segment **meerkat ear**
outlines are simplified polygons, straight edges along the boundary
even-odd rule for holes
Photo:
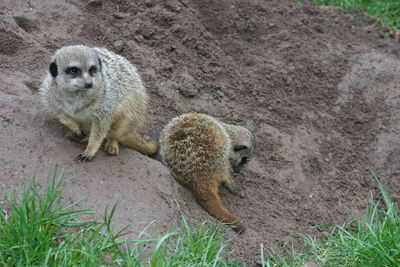
[[[58,69],[57,65],[55,61],[53,61],[50,65],[49,70],[50,68],[50,72],[53,77],[56,77],[58,74]]]
[[[102,63],[99,57],[98,62],[99,60],[100,72],[102,68]]]

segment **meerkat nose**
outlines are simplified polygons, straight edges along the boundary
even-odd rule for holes
[[[93,84],[92,82],[88,83],[85,83],[85,88],[92,88]]]

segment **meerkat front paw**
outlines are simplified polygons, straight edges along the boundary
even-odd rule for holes
[[[94,156],[92,155],[88,155],[84,153],[80,154],[75,158],[76,163],[77,162],[87,162],[92,160]]]
[[[79,142],[87,142],[88,140],[88,136],[86,136],[80,129],[77,131],[67,130],[67,131],[66,135],[69,140]]]
[[[237,186],[236,183],[232,182],[228,183],[229,182],[224,182],[223,184],[228,190],[230,192],[234,194],[237,194],[238,192]]]

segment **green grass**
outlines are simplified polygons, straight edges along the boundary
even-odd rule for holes
[[[363,10],[370,16],[376,18],[385,26],[389,27],[392,32],[397,32],[400,28],[400,0],[311,0],[314,2],[319,4],[330,5],[335,5],[344,8],[359,8]]]
[[[129,226],[117,232],[113,228],[111,222],[116,210],[116,205],[106,210],[102,221],[78,220],[91,212],[90,210],[84,210],[77,208],[77,204],[85,200],[83,198],[71,204],[65,204],[62,200],[62,192],[67,184],[62,174],[58,174],[56,168],[53,172],[49,173],[48,186],[45,190],[39,190],[33,178],[21,193],[14,192],[6,195],[0,213],[0,266],[145,266],[242,266],[237,262],[224,260],[227,254],[225,241],[219,229],[220,225],[215,225],[209,229],[203,224],[196,229],[190,227],[183,217],[182,224],[182,233],[172,232],[158,238],[150,238],[143,240],[141,235],[136,239],[125,239]]]
[[[183,231],[178,239],[172,239],[166,242],[158,243],[163,245],[156,248],[152,258],[151,266],[234,266],[245,266],[238,261],[226,261],[222,258],[227,255],[226,248],[226,244],[220,231],[219,230],[220,224],[216,224],[209,229],[204,222],[196,229],[191,229],[184,218],[182,218],[182,227]]]
[[[129,225],[118,232],[112,227],[112,219],[116,210],[116,205],[106,209],[102,221],[82,220],[92,211],[79,209],[76,204],[83,202],[84,197],[71,204],[63,203],[62,192],[67,185],[63,176],[54,170],[49,176],[47,189],[39,190],[33,178],[21,193],[13,192],[6,195],[0,210],[0,266],[148,266],[246,266],[237,260],[226,260],[229,253],[226,242],[220,230],[221,223],[208,227],[204,223],[196,228],[191,227],[183,217],[181,223],[181,232],[172,231],[161,237],[143,239],[144,234],[134,239],[127,239]],[[300,266],[312,262],[321,266],[400,266],[400,210],[390,199],[381,184],[378,177],[372,172],[373,177],[376,181],[382,196],[380,201],[369,200],[364,218],[353,220],[342,226],[335,226],[322,243],[309,236],[304,236],[304,245],[296,249],[288,244],[283,247],[283,254],[271,253],[264,255],[264,249],[261,244],[261,262],[263,266]]]
[[[355,219],[345,225],[334,227],[333,231],[327,234],[327,239],[323,242],[318,242],[313,238],[309,236],[303,236],[304,240],[304,246],[299,249],[294,249],[291,245],[286,245],[283,251],[283,256],[279,256],[274,252],[268,260],[262,255],[262,262],[263,266],[303,266],[307,262],[313,262],[319,264],[316,266],[400,266],[400,210],[390,199],[375,173],[371,171],[373,177],[377,183],[381,193],[383,201],[374,201],[372,196],[368,203],[364,219]],[[384,204],[385,210],[379,209]],[[262,253],[265,251],[261,248]]]

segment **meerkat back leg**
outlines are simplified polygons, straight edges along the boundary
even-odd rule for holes
[[[120,117],[112,124],[110,128],[109,135],[110,136],[107,140],[104,146],[104,148],[105,152],[109,155],[117,155],[119,152],[119,147],[118,143],[121,136],[124,136],[124,133],[128,127],[128,125],[129,121],[127,121],[125,116],[124,115],[120,115]]]
[[[94,156],[100,147],[109,130],[109,126],[107,125],[101,125],[100,123],[96,122],[92,122],[92,125],[88,142],[88,146],[87,147],[83,153],[77,156],[75,160],[78,162],[90,161]]]
[[[114,138],[108,138],[105,145],[105,150],[108,155],[117,155],[119,152],[118,140]]]
[[[143,154],[147,155],[151,155],[156,153],[157,151],[157,142],[153,141],[151,142],[147,142],[136,132],[134,132],[134,134],[128,136],[122,137],[119,140],[120,143],[137,151]]]
[[[245,228],[232,213],[223,206],[219,196],[218,190],[219,182],[215,182],[207,187],[199,190],[194,190],[194,193],[197,200],[204,208],[209,214],[221,220],[226,223],[232,224],[234,232],[241,233],[245,230]],[[212,181],[218,181],[218,179],[212,179]]]

